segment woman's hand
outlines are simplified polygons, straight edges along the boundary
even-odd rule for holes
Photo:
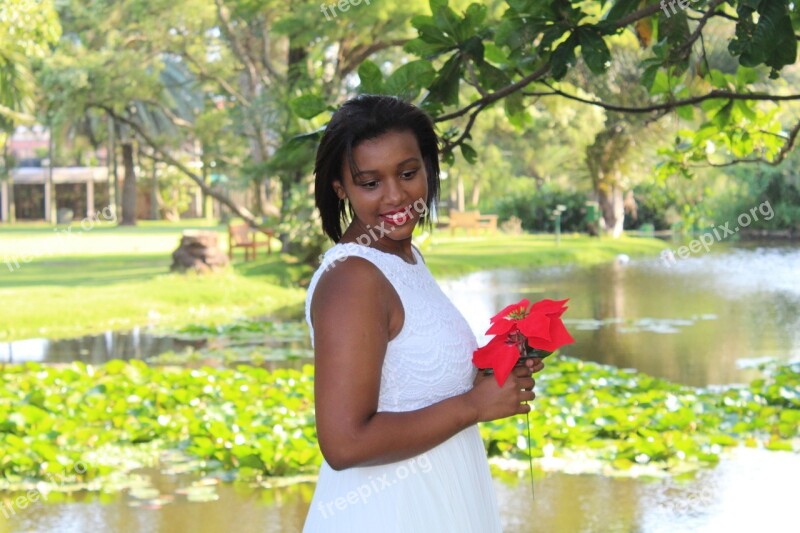
[[[493,420],[529,412],[531,408],[526,402],[533,400],[535,396],[533,389],[536,381],[531,377],[533,373],[541,371],[544,367],[541,359],[533,358],[525,361],[525,365],[514,367],[502,387],[499,386],[494,375],[484,375],[484,371],[479,371],[474,382],[473,389],[466,393],[467,398],[476,411],[478,422]]]

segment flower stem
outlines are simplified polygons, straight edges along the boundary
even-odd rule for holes
[[[535,501],[534,485],[533,466],[531,448],[530,425],[529,412],[526,413],[527,433],[527,438],[529,461],[529,468],[532,497]]]

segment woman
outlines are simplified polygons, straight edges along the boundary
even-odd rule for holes
[[[543,369],[541,362],[517,369],[501,388],[493,377],[477,373],[470,360],[478,344],[467,323],[437,285],[418,250],[411,244],[412,232],[419,222],[427,223],[439,190],[438,140],[429,117],[418,108],[392,97],[363,95],[347,102],[335,113],[325,131],[315,159],[316,199],[325,233],[337,244],[327,252],[309,287],[305,310],[315,351],[315,391],[317,435],[324,459],[304,530],[308,532],[440,532],[501,532],[496,500],[478,423],[528,412],[534,395],[531,373]]]

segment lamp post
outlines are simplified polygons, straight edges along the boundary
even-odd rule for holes
[[[558,204],[553,212],[555,223],[555,239],[556,245],[560,245],[561,221],[561,215],[566,209],[566,205]]]

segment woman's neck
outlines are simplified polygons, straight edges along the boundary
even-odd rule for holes
[[[353,222],[344,233],[339,243],[352,242],[374,248],[385,253],[396,255],[408,263],[415,264],[416,260],[412,250],[411,237],[400,240],[394,240],[380,234],[379,230],[373,229],[370,231],[356,222]]]

